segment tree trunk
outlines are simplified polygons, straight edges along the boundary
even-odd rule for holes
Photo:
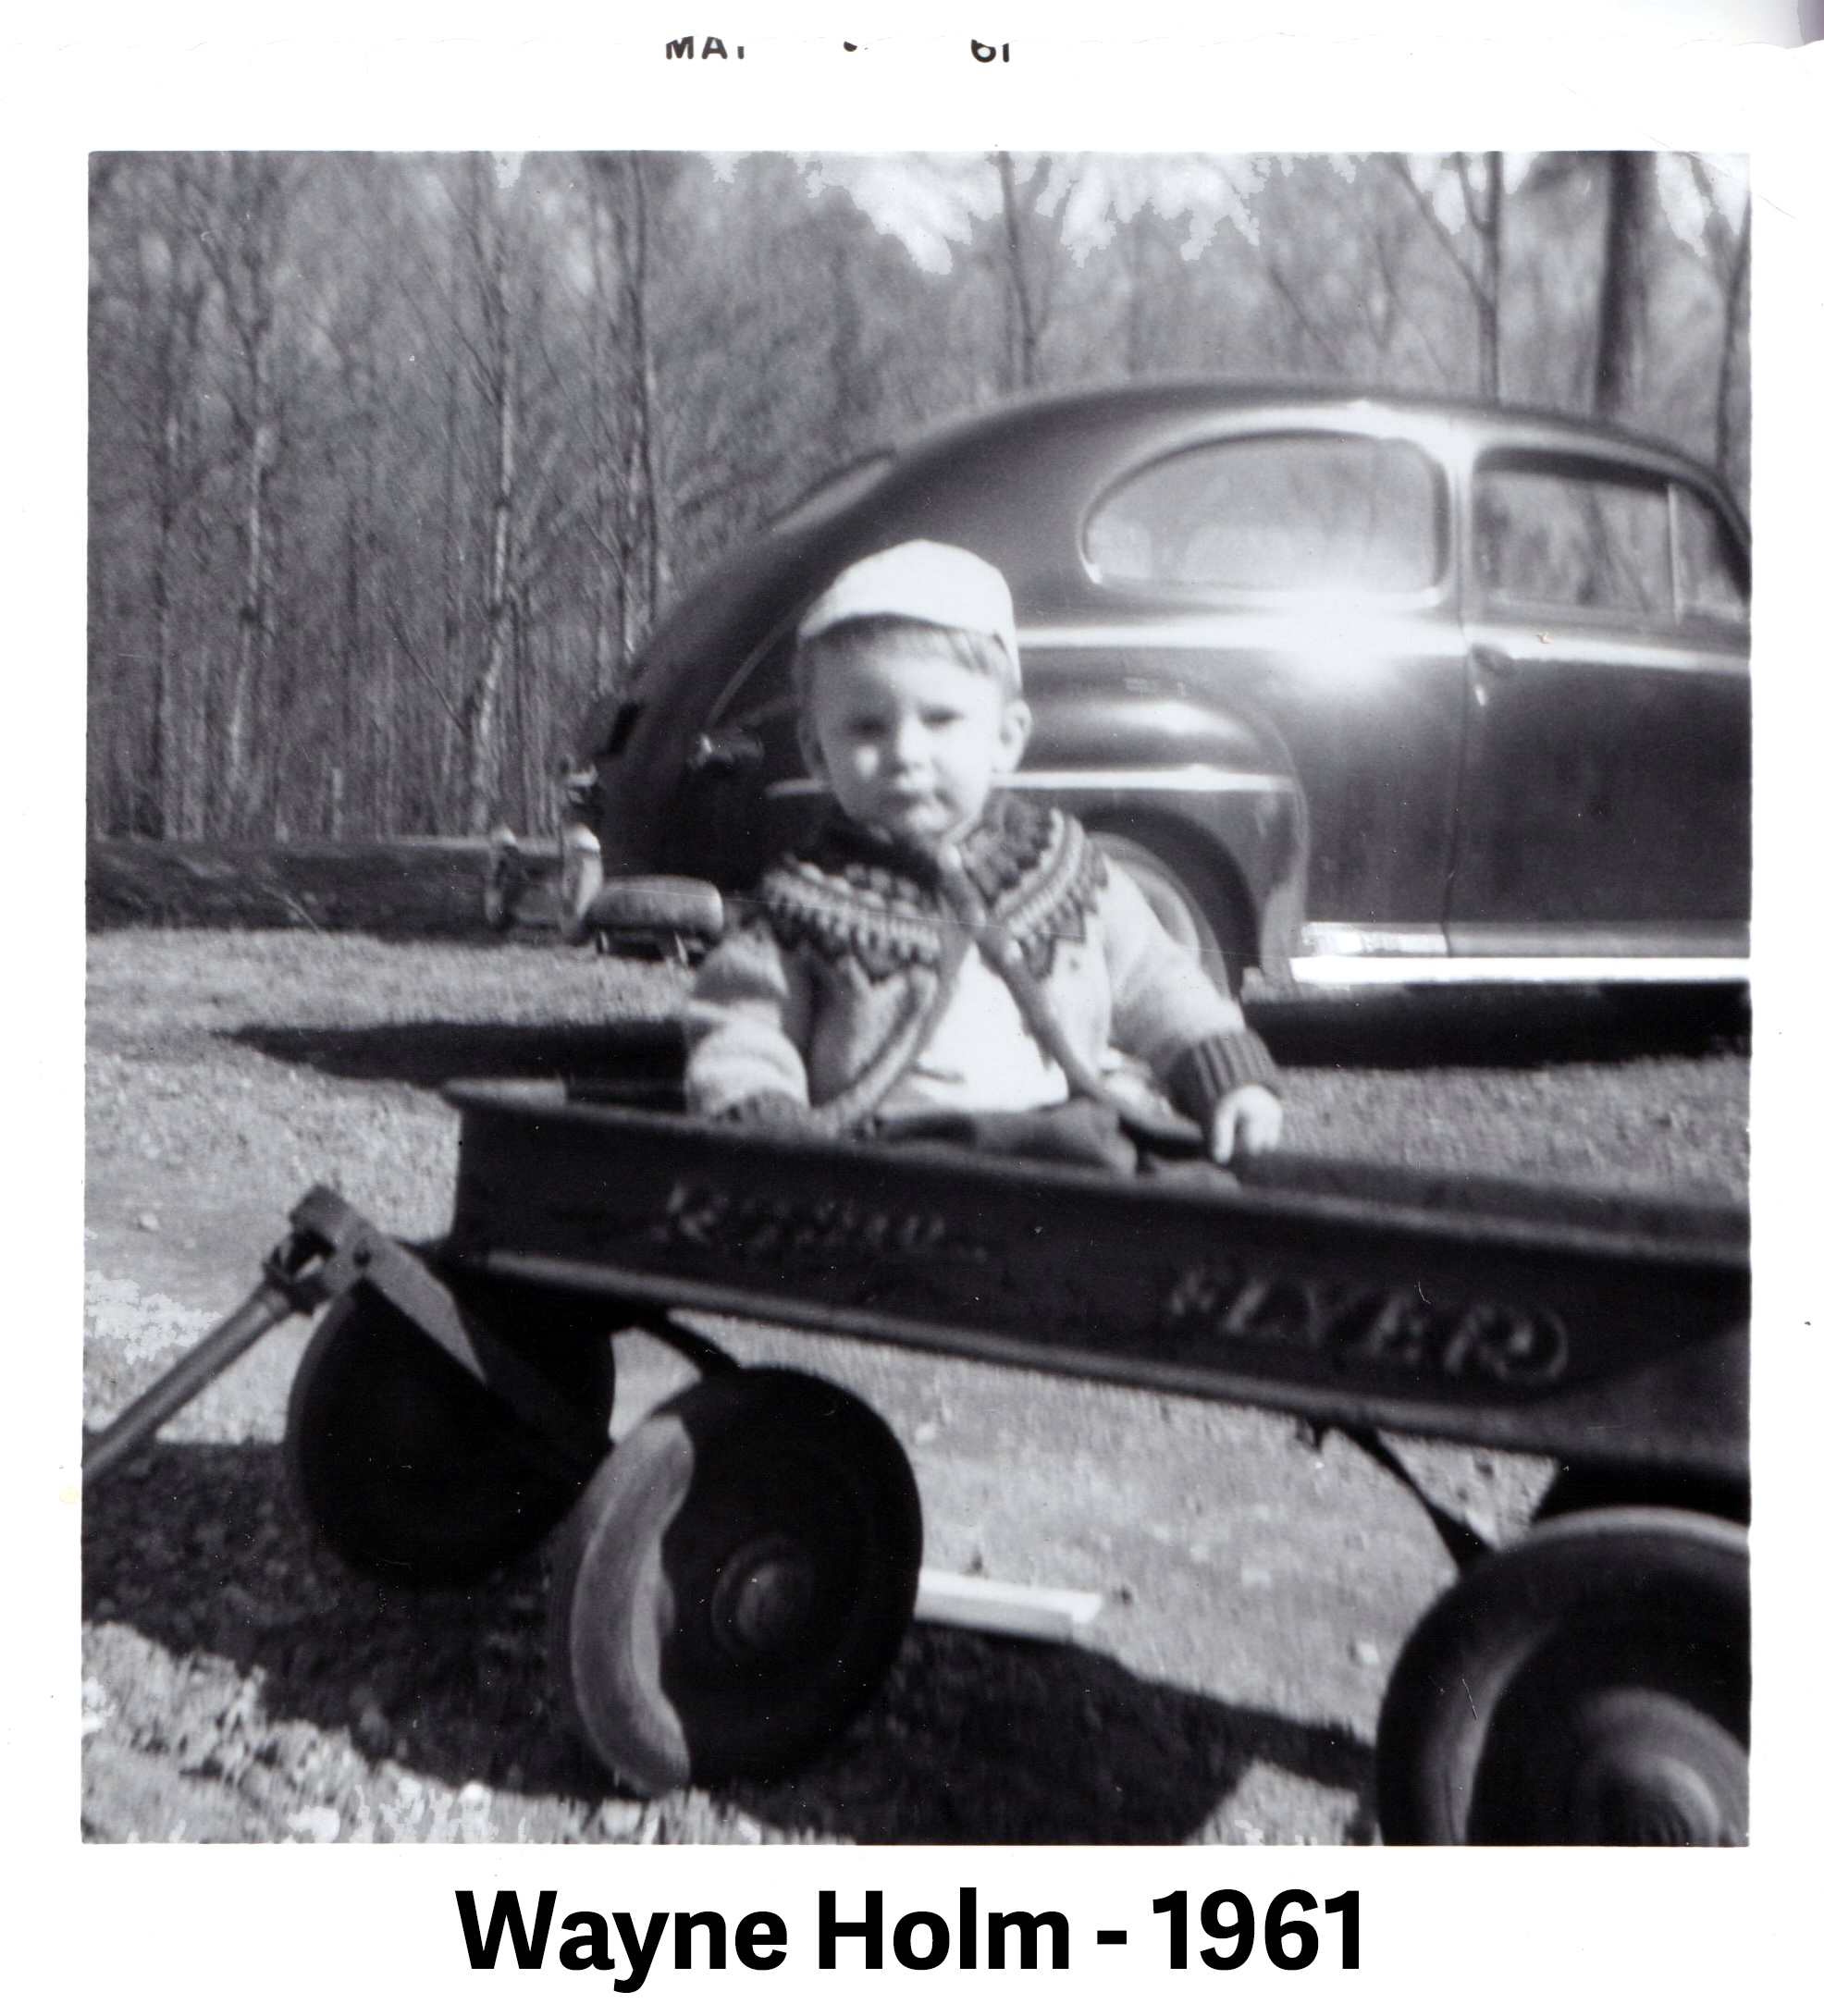
[[[1745,212],[1726,289],[1717,388],[1715,428],[1715,461],[1734,487],[1741,488],[1734,465],[1738,455],[1731,412],[1734,389],[1734,360],[1740,335],[1743,303],[1745,299],[1749,248],[1748,215]]]
[[[1626,416],[1633,402],[1641,370],[1645,330],[1645,243],[1649,178],[1654,169],[1651,154],[1616,153],[1608,156],[1608,199],[1596,324],[1593,410],[1600,419],[1616,420]]]
[[[172,620],[170,587],[173,520],[161,502],[150,586],[154,634],[152,698],[145,794],[151,815],[151,834],[155,839],[168,839],[179,829],[178,786],[172,758],[177,737],[178,709],[172,658]]]
[[[623,668],[642,643],[656,612],[662,572],[652,434],[656,390],[647,320],[650,210],[644,164],[636,153],[626,159],[625,201],[617,208],[615,222],[622,279],[627,393],[622,467],[622,497],[620,524],[621,658]]]
[[[500,784],[500,713],[512,645],[515,590],[515,498],[517,340],[508,249],[486,162],[475,161],[472,174],[472,234],[485,347],[480,372],[491,425],[491,497],[483,600],[485,651],[481,671],[470,690],[464,707],[465,779],[464,818],[468,832],[484,832],[496,817]]]
[[[464,499],[458,479],[462,410],[461,372],[452,361],[446,381],[441,477],[443,519],[441,670],[452,683],[467,658],[467,596],[468,558]],[[429,719],[430,765],[420,763],[421,789],[430,803],[431,830],[445,833],[456,822],[456,766],[460,758],[454,727],[447,711],[439,707]],[[422,691],[416,696],[415,716],[422,722],[428,712]]]
[[[270,156],[234,156],[223,163],[197,221],[199,237],[214,270],[241,380],[228,395],[232,434],[238,454],[240,574],[235,641],[222,724],[222,767],[218,800],[222,827],[232,836],[246,831],[255,797],[255,716],[265,704],[270,620],[273,529],[270,521],[270,485],[278,449],[273,383],[277,263],[286,223],[282,168]]]
[[[501,696],[509,670],[512,627],[512,590],[513,490],[515,416],[511,334],[503,318],[498,377],[494,389],[494,480],[484,604],[487,646],[482,673],[472,692],[467,720],[466,828],[471,832],[485,831],[495,815],[499,773],[499,729]]]
[[[1038,355],[1040,337],[1028,267],[1024,227],[1011,156],[1003,151],[994,156],[1001,187],[1005,261],[1008,336],[1012,385],[1021,390],[1030,390],[1039,384]]]
[[[1486,186],[1485,212],[1478,227],[1483,253],[1482,282],[1477,297],[1479,340],[1479,376],[1483,397],[1498,401],[1502,395],[1500,326],[1504,188],[1504,164],[1501,153],[1490,152],[1485,157]]]
[[[1713,418],[1715,464],[1733,490],[1741,492],[1743,472],[1736,467],[1738,446],[1732,410],[1735,392],[1735,354],[1742,338],[1750,251],[1751,205],[1744,203],[1739,227],[1732,237],[1708,177],[1699,164],[1693,162],[1697,185],[1710,209],[1705,228],[1705,240],[1711,268],[1721,293],[1721,320]]]
[[[605,208],[602,177],[591,172],[585,178],[590,277],[586,318],[588,358],[589,464],[591,489],[591,529],[595,563],[591,570],[591,688],[598,694],[618,681],[622,661],[620,647],[620,614],[624,596],[618,565],[620,547],[613,473],[619,455],[610,408],[610,370],[614,333],[608,248],[613,227]]]
[[[271,438],[266,412],[265,332],[262,326],[252,334],[249,351],[248,423],[245,432],[241,512],[242,570],[236,652],[225,730],[225,797],[230,831],[238,833],[243,830],[253,797],[250,754],[253,714],[263,689],[267,622],[267,496]]]

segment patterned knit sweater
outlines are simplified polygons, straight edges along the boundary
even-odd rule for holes
[[[761,879],[752,918],[721,942],[700,968],[685,1021],[690,1051],[685,1084],[689,1110],[712,1118],[797,1118],[836,1134],[861,1128],[915,1062],[937,1021],[967,938],[928,856],[837,816],[803,852],[782,858]],[[1071,815],[1007,794],[997,798],[961,845],[962,867],[987,919],[1011,942],[1076,1055],[1099,1066],[1113,1050],[1146,1064],[1179,1109],[1205,1128],[1222,1094],[1240,1083],[1276,1084],[1272,1060],[1226,992],[1166,933],[1134,881],[1106,859]]]

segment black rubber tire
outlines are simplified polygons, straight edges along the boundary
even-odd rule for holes
[[[1218,902],[1213,891],[1197,888],[1155,849],[1124,833],[1097,830],[1093,836],[1104,854],[1132,877],[1169,935],[1195,955],[1232,995],[1239,996],[1245,967],[1239,921],[1229,915],[1230,904]]]
[[[331,1303],[294,1375],[288,1411],[285,1451],[294,1495],[324,1541],[355,1570],[383,1581],[447,1586],[471,1585],[529,1551],[556,1525],[580,1494],[582,1480],[569,1481],[531,1431],[389,1302],[363,1287]],[[603,1447],[613,1393],[613,1349],[598,1316],[591,1318],[574,1305],[531,1297],[481,1313],[603,1424]]]
[[[641,1793],[774,1772],[812,1753],[847,1725],[891,1666],[913,1612],[922,1545],[921,1512],[910,1465],[891,1430],[857,1397],[829,1383],[792,1370],[769,1369],[714,1375],[665,1403],[622,1444],[598,1472],[557,1543],[550,1610],[552,1671],[597,1755],[620,1778]]]
[[[1677,1471],[1646,1471],[1635,1467],[1607,1466],[1584,1461],[1563,1464],[1532,1516],[1535,1523],[1606,1506],[1647,1506],[1674,1507],[1703,1513],[1745,1527],[1750,1518],[1750,1494],[1745,1481],[1732,1481]]]
[[[1728,1521],[1678,1509],[1627,1507],[1585,1512],[1546,1522],[1466,1575],[1423,1619],[1398,1658],[1381,1712],[1375,1754],[1382,1836],[1390,1843],[1598,1843],[1735,1845],[1746,1839],[1749,1666],[1746,1531]]]

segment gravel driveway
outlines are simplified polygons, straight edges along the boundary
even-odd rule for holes
[[[291,1515],[277,1445],[302,1324],[272,1337],[93,1494],[85,1509],[83,1827],[94,1839],[837,1839],[936,1841],[1347,1840],[1372,1838],[1368,1749],[1387,1662],[1451,1569],[1427,1521],[1387,1479],[1345,1445],[1313,1449],[1283,1418],[739,1325],[718,1326],[738,1357],[806,1364],[860,1390],[899,1431],[918,1469],[931,1566],[1096,1592],[1103,1609],[1077,1644],[1050,1647],[918,1626],[877,1703],[830,1752],[790,1779],[641,1801],[611,1785],[547,1704],[542,1666],[543,1567],[536,1559],[473,1592],[403,1595],[361,1584]],[[393,1233],[428,1236],[444,1225],[455,1161],[455,1119],[433,1088],[450,1076],[586,1068],[592,1030],[612,1015],[662,1014],[677,996],[673,975],[536,944],[411,946],[322,933],[123,930],[90,940],[85,1398],[90,1423],[104,1420],[247,1289],[302,1189],[327,1181]],[[1515,999],[1261,1000],[1254,1014],[1288,1070],[1290,1148],[1311,1152],[1745,1199],[1748,1061],[1744,1014],[1733,997],[1569,993]],[[1438,1492],[1497,1532],[1520,1522],[1544,1481],[1539,1464],[1415,1446],[1413,1460]],[[631,1355],[616,1422],[651,1403],[672,1375],[659,1359]]]

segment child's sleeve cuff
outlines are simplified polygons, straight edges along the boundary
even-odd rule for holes
[[[1185,1051],[1165,1075],[1166,1088],[1176,1106],[1207,1129],[1221,1100],[1228,1093],[1244,1085],[1258,1085],[1276,1094],[1281,1088],[1278,1071],[1265,1045],[1252,1030],[1245,1027],[1202,1039]]]

